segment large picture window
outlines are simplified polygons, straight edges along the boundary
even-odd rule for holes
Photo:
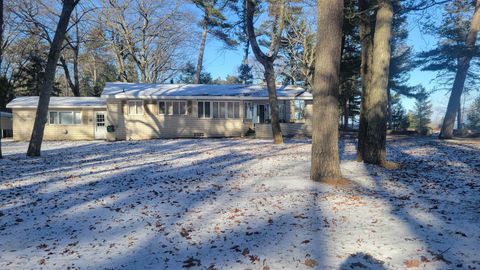
[[[143,115],[143,101],[139,100],[134,100],[136,101],[128,101],[129,115]]]
[[[82,116],[81,112],[77,111],[62,111],[60,112],[52,111],[50,112],[49,113],[49,124],[52,125],[78,125],[82,124]]]
[[[158,104],[158,113],[162,115],[186,115],[187,113],[187,102],[185,101],[159,101]]]

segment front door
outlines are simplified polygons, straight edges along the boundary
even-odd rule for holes
[[[106,139],[106,113],[104,112],[96,112],[95,115],[95,139]]]
[[[259,123],[265,123],[265,105],[258,105],[258,111]]]

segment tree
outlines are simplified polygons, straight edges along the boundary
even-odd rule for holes
[[[317,38],[315,76],[313,91],[312,92],[314,101],[313,116],[312,151],[311,172],[311,179],[317,181],[340,180],[341,176],[338,147],[338,95],[340,71],[343,15],[343,0],[317,0]]]
[[[0,0],[0,69],[2,65],[3,53],[3,38],[4,20],[3,16],[4,12],[4,7],[3,0]],[[2,88],[7,88],[9,84],[4,83],[4,78],[0,76],[1,81],[0,82],[0,87],[2,91],[2,96],[4,89]],[[2,159],[3,158],[1,144],[1,140],[4,134],[0,134],[0,159]],[[0,109],[3,109],[3,105],[1,108]],[[1,126],[0,129],[1,131]]]
[[[264,69],[264,77],[267,84],[269,99],[269,103],[271,111],[271,119],[272,131],[275,144],[283,144],[283,139],[280,125],[278,103],[276,89],[276,82],[274,66],[274,62],[278,55],[285,17],[286,9],[284,0],[269,3],[269,10],[273,17],[274,18],[270,34],[270,40],[269,53],[265,54],[261,49],[256,36],[253,22],[254,14],[257,8],[257,0],[246,0],[246,23],[248,35],[251,46],[256,58],[262,65]]]
[[[470,68],[472,59],[477,53],[476,42],[480,25],[480,0],[476,1],[474,7],[471,0],[454,0],[446,5],[442,23],[435,31],[439,37],[439,42],[435,48],[426,52],[422,52],[419,56],[419,62],[427,63],[423,67],[424,70],[437,71],[439,78],[446,78],[446,83],[453,83],[446,113],[444,119],[439,138],[442,139],[448,139],[453,137],[453,130],[456,116],[460,110],[460,101],[464,90],[472,87],[476,89],[476,83],[478,79],[478,71],[473,72],[472,68]],[[468,13],[472,14],[468,22],[467,15]]]
[[[180,83],[189,84],[193,84],[195,81],[196,71],[195,66],[190,62],[188,62],[182,70],[180,75],[179,76],[177,81]],[[199,83],[202,84],[211,84],[212,82],[212,78],[210,73],[205,72],[201,72],[200,76],[200,80]]]
[[[422,86],[418,92],[416,96],[415,110],[414,112],[413,119],[415,123],[415,127],[417,132],[422,135],[427,135],[429,131],[429,126],[431,122],[432,108],[431,103],[429,99],[430,94]]]
[[[341,119],[343,129],[348,129],[350,119],[354,120],[359,113],[360,109],[361,87],[360,75],[361,53],[359,43],[359,36],[357,22],[355,14],[355,2],[352,0],[347,0],[345,3],[345,12],[343,24],[342,49],[342,53],[340,71],[340,92],[339,96],[340,108],[342,114]]]
[[[372,19],[369,12],[370,4],[367,0],[360,0],[360,10],[363,14],[361,19],[360,34],[362,42],[362,87],[363,91],[360,122],[358,149],[358,159],[368,163],[386,166],[386,138],[387,116],[387,102],[388,104],[387,89],[388,85],[391,54],[391,46],[393,15],[394,17],[392,0],[379,0],[378,3],[375,18],[375,29],[373,33],[371,32],[372,26]]]
[[[199,85],[202,70],[203,68],[203,59],[207,37],[208,34],[210,34],[224,43],[228,47],[233,47],[237,45],[237,41],[229,37],[228,32],[232,27],[228,22],[223,12],[229,5],[231,1],[229,0],[191,0],[202,12],[203,19],[199,22],[202,29],[202,33],[199,50],[194,83]]]
[[[410,124],[405,109],[402,104],[400,98],[401,97],[399,93],[395,93],[391,98],[391,124],[390,128],[394,131],[403,131],[407,130]]]
[[[285,35],[282,39],[280,49],[281,61],[279,69],[279,72],[283,79],[284,84],[291,84],[296,85],[301,84],[308,89],[312,88],[314,79],[315,57],[315,34],[310,25],[315,23],[308,20],[304,15],[305,11],[303,6],[294,6],[289,8],[286,14],[285,25]]]
[[[388,117],[388,129],[393,129],[394,106],[393,101],[393,95],[400,94],[409,97],[415,97],[416,88],[409,85],[410,73],[416,66],[413,57],[412,47],[407,42],[409,32],[407,26],[407,13],[402,10],[402,7],[407,5],[399,1],[394,3],[394,15],[392,29],[391,51],[392,53],[390,65],[388,89],[388,105],[387,109]]]
[[[79,0],[63,0],[62,10],[59,19],[53,40],[51,44],[45,71],[45,78],[41,85],[39,98],[34,125],[31,138],[27,152],[27,156],[40,156],[42,142],[43,140],[44,130],[47,119],[48,109],[50,100],[50,96],[54,85],[55,74],[63,43],[67,30],[69,24],[69,20],[72,13]]]
[[[247,62],[240,65],[238,69],[238,78],[241,84],[251,84],[253,83],[253,79],[252,68],[248,63],[248,59]]]
[[[191,18],[190,14],[180,9],[182,2],[162,0],[153,1],[137,0],[124,1],[112,0],[101,0],[102,8],[98,19],[98,25],[104,32],[100,35],[109,46],[114,54],[120,80],[127,82],[139,81],[147,83],[165,82],[174,77],[189,58],[185,57],[186,49],[191,42]]]
[[[480,97],[479,95],[470,106],[467,114],[468,126],[471,129],[477,132],[480,132]]]

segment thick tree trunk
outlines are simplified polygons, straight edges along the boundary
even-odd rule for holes
[[[475,47],[476,41],[480,27],[480,0],[477,0],[474,14],[472,18],[470,29],[465,45],[466,45],[465,55],[459,58],[457,72],[454,81],[450,98],[439,137],[441,139],[451,139],[453,136],[453,131],[455,119],[460,106],[460,101],[471,60],[476,51]]]
[[[271,48],[273,48],[269,56],[265,55],[261,50],[256,39],[256,37],[253,25],[253,18],[256,7],[256,1],[252,0],[246,0],[246,26],[249,40],[256,59],[264,66],[264,75],[267,85],[269,96],[269,103],[271,110],[271,122],[274,141],[275,144],[283,144],[283,138],[280,126],[277,99],[276,90],[275,75],[273,65],[278,53],[280,38],[277,33],[272,33],[272,40],[273,40]],[[283,18],[279,19],[283,21]],[[281,28],[279,32],[281,33]]]
[[[360,113],[358,137],[357,154],[357,161],[363,161],[363,152],[366,134],[367,125],[366,116],[366,98],[369,94],[371,77],[370,76],[370,70],[373,52],[373,35],[370,15],[369,15],[368,11],[370,8],[370,4],[369,0],[359,0],[359,11],[361,12],[360,19],[360,28],[361,50],[361,66],[362,88],[362,92]]]
[[[33,129],[27,153],[27,156],[40,156],[45,126],[47,119],[48,110],[51,92],[53,88],[56,69],[69,21],[72,12],[79,0],[64,0],[62,10],[48,56],[47,64],[45,70],[45,77],[40,90],[40,95]]]
[[[206,41],[208,30],[206,23],[205,21],[204,25],[201,40],[198,57],[197,62],[196,71],[194,81],[195,84],[199,84],[200,82],[200,77],[203,66],[203,59],[205,48]]]
[[[372,63],[370,71],[371,75],[370,89],[365,97],[365,117],[366,125],[363,149],[363,158],[364,162],[372,164],[382,165],[386,164],[386,139],[387,117],[387,105],[388,101],[387,92],[391,54],[391,45],[393,14],[393,9],[391,0],[382,0],[378,2],[379,7],[377,13],[374,40]]]
[[[343,0],[317,0],[317,34],[316,61],[314,85],[312,90],[314,106],[313,109],[313,126],[311,168],[311,179],[315,181],[328,181],[341,179],[338,144],[339,128],[338,120],[339,118],[338,103],[342,36],[343,14]]]

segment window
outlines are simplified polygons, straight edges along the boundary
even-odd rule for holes
[[[295,113],[295,118],[296,120],[300,120],[304,119],[305,101],[303,100],[296,100],[294,101]]]
[[[160,101],[159,103],[158,101],[158,113],[162,115],[166,114],[166,105],[164,101]]]
[[[49,112],[49,124],[54,125],[78,125],[82,124],[82,117],[81,112],[75,111],[76,112],[70,111],[63,111],[61,112]]]
[[[158,104],[158,113],[162,115],[186,115],[187,113],[187,102],[185,101],[159,101]]]
[[[220,118],[219,115],[220,117],[219,110],[219,102],[213,102],[213,118]]]
[[[143,113],[143,101],[128,101],[129,113],[129,115],[142,115]]]
[[[253,119],[253,104],[250,102],[246,102],[244,106],[245,107],[244,110],[244,115],[245,113],[244,118],[247,119]]]
[[[210,118],[211,116],[211,102],[198,102],[198,118]]]
[[[212,102],[213,118],[221,119],[223,118],[227,118],[236,119],[240,118],[240,102]]]

